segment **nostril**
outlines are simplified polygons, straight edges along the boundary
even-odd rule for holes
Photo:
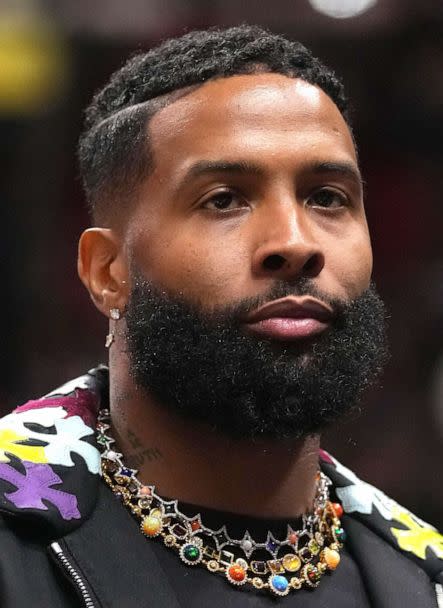
[[[264,260],[263,265],[267,270],[277,270],[281,268],[284,264],[285,260],[282,256],[278,255],[270,255]]]
[[[315,271],[317,269],[319,260],[318,260],[317,256],[313,255],[306,262],[303,266],[303,272],[306,273],[311,273]]]

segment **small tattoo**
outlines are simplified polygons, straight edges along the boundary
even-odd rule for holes
[[[127,436],[131,446],[135,449],[144,447],[142,443],[135,433],[131,430],[129,430]]]
[[[113,401],[116,403],[124,403],[132,399],[134,397],[133,396],[132,392],[128,391],[123,391],[119,393],[118,393],[113,397]]]
[[[125,459],[131,468],[139,468],[146,462],[150,462],[156,460],[163,459],[163,455],[160,450],[156,446],[151,448],[147,448],[141,451],[136,453],[130,454]]]

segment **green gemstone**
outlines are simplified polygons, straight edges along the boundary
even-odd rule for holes
[[[308,547],[309,549],[313,555],[317,555],[319,552],[320,548],[318,544],[315,540],[310,540],[308,544]]]
[[[97,442],[98,444],[103,446],[106,445],[106,440],[105,436],[101,435],[100,434],[97,438]]]
[[[200,555],[200,551],[198,547],[194,545],[188,545],[184,548],[183,553],[184,557],[190,561],[195,561],[199,559]]]
[[[344,529],[342,528],[336,528],[335,531],[335,535],[337,539],[339,542],[343,542],[346,538],[346,533]]]

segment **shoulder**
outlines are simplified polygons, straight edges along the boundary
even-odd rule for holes
[[[82,520],[89,515],[95,503],[96,488],[99,476],[100,458],[95,442],[95,428],[97,412],[100,402],[100,370],[93,371],[72,381],[41,398],[29,401],[0,419],[0,512],[7,518],[18,519],[24,523],[31,521],[39,528],[51,530],[53,534],[62,534],[79,525]]]
[[[327,453],[322,451],[320,455],[322,469],[331,480],[336,497],[342,506],[344,514],[364,525],[367,529],[381,539],[384,543],[410,560],[427,574],[434,581],[443,583],[443,535],[435,528],[386,495],[383,491],[362,480],[358,476]]]

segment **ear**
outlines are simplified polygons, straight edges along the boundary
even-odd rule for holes
[[[121,312],[125,309],[130,291],[128,266],[124,254],[124,249],[121,240],[112,229],[104,228],[90,228],[81,235],[78,251],[78,275],[89,292],[92,300],[96,306],[105,316],[110,317],[110,308],[118,308]]]

